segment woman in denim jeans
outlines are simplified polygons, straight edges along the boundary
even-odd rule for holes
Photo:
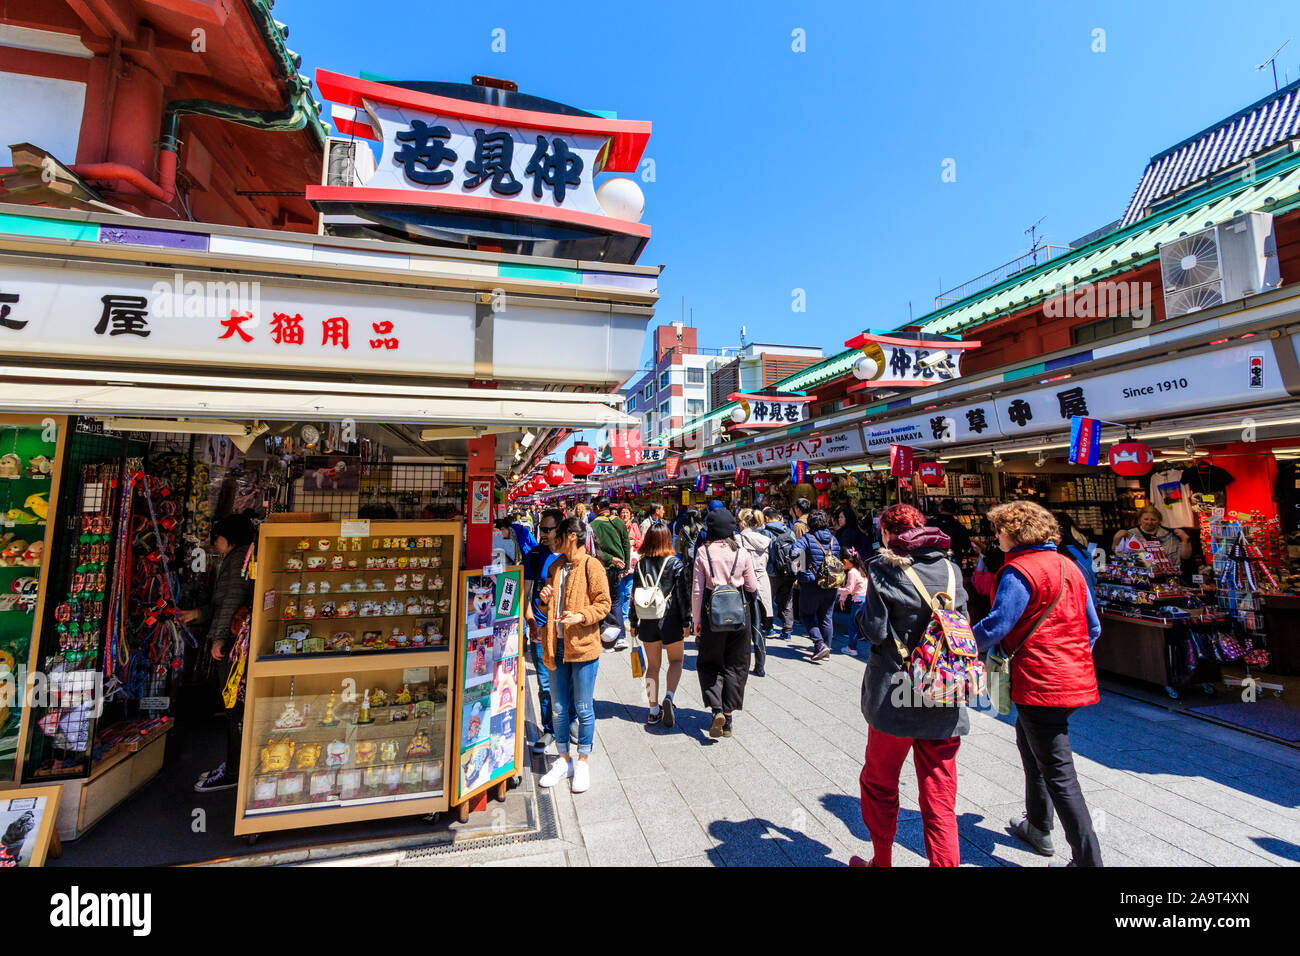
[[[600,624],[612,607],[606,572],[600,561],[588,554],[584,545],[587,535],[586,523],[579,518],[566,518],[558,527],[555,540],[561,555],[552,565],[540,597],[547,606],[547,621],[543,634],[543,660],[550,673],[554,726],[567,728],[575,713],[579,724],[578,760],[571,761],[568,754],[570,742],[563,732],[557,739],[557,760],[539,782],[542,787],[551,787],[571,776],[573,793],[585,792],[590,784],[589,758],[594,742],[594,690],[601,653]]]

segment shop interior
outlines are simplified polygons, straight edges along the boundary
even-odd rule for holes
[[[0,427],[0,537],[0,661],[17,677],[0,703],[0,780],[62,786],[58,828],[62,853],[48,865],[172,864],[427,834],[448,810],[457,698],[450,682],[467,491],[467,441],[455,438],[426,442],[410,427],[309,422],[275,422],[251,435],[220,434],[222,424],[186,423],[184,432],[123,430],[113,419],[11,418]],[[213,522],[232,513],[263,521],[253,572],[257,585],[251,621],[224,637],[248,647],[243,756],[238,787],[196,794],[195,781],[226,758],[228,732],[221,676],[198,624],[186,625],[180,612],[209,604],[221,557],[214,549]],[[25,715],[22,695],[12,692],[24,666],[42,677]],[[370,519],[365,534],[347,528],[353,519]],[[350,699],[337,689],[356,684]]]

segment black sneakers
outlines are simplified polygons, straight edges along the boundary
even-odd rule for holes
[[[662,723],[664,727],[671,728],[675,722],[675,717],[673,699],[671,696],[665,696],[662,707]]]
[[[1054,845],[1050,833],[1039,830],[1031,825],[1027,819],[1023,819],[1010,821],[1009,830],[1013,836],[1022,841],[1041,855],[1050,857],[1054,855]]]
[[[709,732],[709,736],[716,739],[723,735],[723,729],[727,721],[725,716],[720,710],[712,715],[713,717]]]
[[[227,772],[226,765],[223,761],[217,768],[202,775],[194,787],[195,792],[203,793],[212,792],[234,788],[239,784],[236,777]]]

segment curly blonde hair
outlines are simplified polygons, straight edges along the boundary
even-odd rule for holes
[[[1060,537],[1060,525],[1048,510],[1031,501],[1014,501],[996,506],[988,512],[987,517],[993,526],[995,533],[1005,532],[1016,546],[1029,546],[1058,541]]]

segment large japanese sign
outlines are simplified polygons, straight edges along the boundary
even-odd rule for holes
[[[809,417],[810,403],[815,400],[815,396],[805,395],[769,395],[750,393],[736,393],[728,396],[729,400],[737,402],[737,407],[731,418],[732,425],[739,429],[766,429],[782,427],[801,422]]]
[[[864,426],[868,454],[885,455],[891,443],[905,443],[925,447],[966,443],[1069,430],[1073,417],[1123,421],[1222,408],[1282,398],[1287,395],[1271,345],[1245,345],[1179,358],[1088,378],[1068,378],[1032,389],[981,402],[940,409],[912,417]]]
[[[216,273],[191,272],[171,274],[107,270],[73,270],[57,265],[34,264],[0,270],[0,355],[73,355],[143,361],[430,373],[463,373],[474,370],[474,304],[449,296],[407,295],[369,287],[365,292],[274,282],[233,282]]]
[[[872,373],[860,384],[848,390],[922,387],[960,378],[960,361],[964,352],[980,346],[980,341],[962,341],[934,335],[902,335],[867,332],[848,340],[845,345],[850,348],[860,348],[869,360],[864,370]]]
[[[846,457],[861,456],[864,452],[862,434],[856,425],[841,430],[814,435],[763,447],[738,451],[734,455],[735,467],[751,470],[763,469],[787,464],[791,461],[827,461]]]
[[[733,455],[729,454],[707,460],[702,463],[702,470],[710,476],[716,476],[729,474],[735,471],[736,465]]]
[[[322,70],[316,75],[323,94],[343,105],[335,120],[343,131],[383,141],[383,154],[373,175],[360,187],[310,186],[306,197],[313,201],[359,201],[437,206],[460,211],[552,219],[589,227],[648,236],[650,228],[606,214],[597,196],[594,177],[601,171],[635,171],[650,130],[650,124],[606,119],[591,114],[547,112],[502,107],[383,83],[361,80]]]

